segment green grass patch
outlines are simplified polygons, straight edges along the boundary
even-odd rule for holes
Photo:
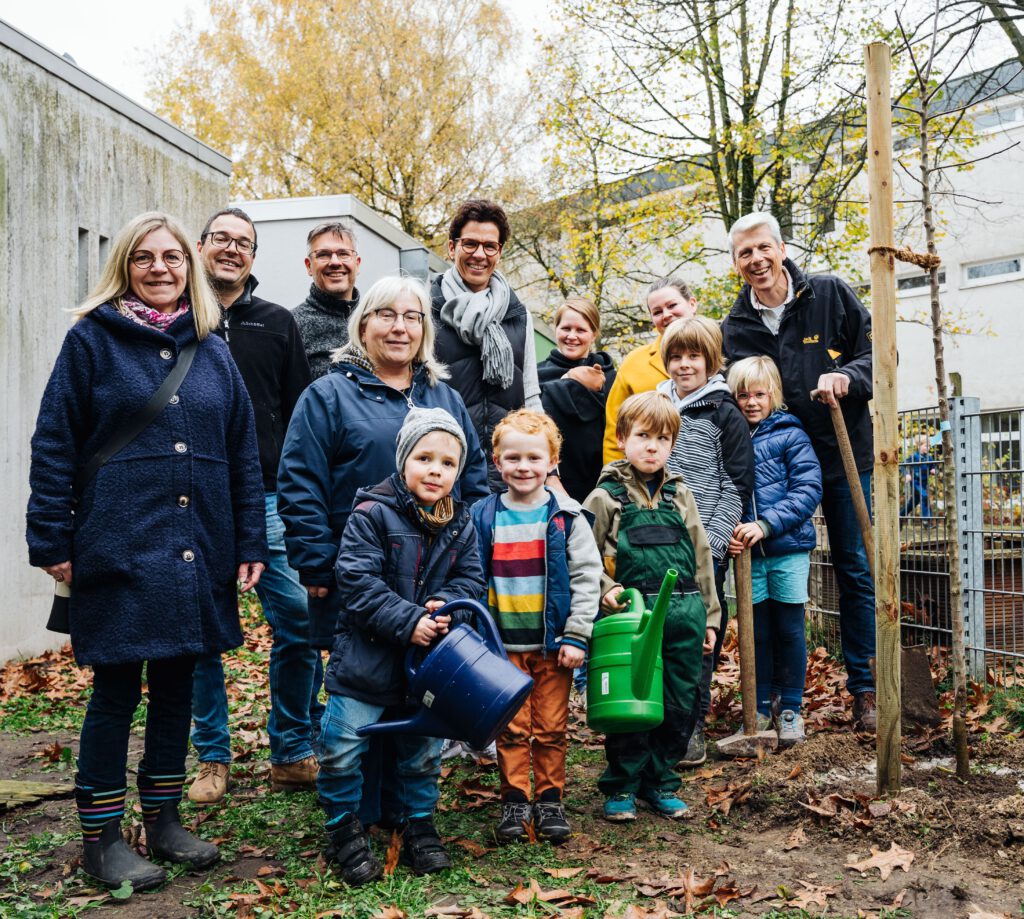
[[[78,699],[51,700],[43,695],[19,695],[11,697],[0,704],[0,731],[16,734],[26,734],[36,732],[47,732],[54,733],[67,732],[76,733],[80,731],[89,692],[85,691]]]

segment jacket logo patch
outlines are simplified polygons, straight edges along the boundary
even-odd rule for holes
[[[833,360],[837,360],[841,357],[841,352],[831,349],[827,349],[827,352]]]
[[[244,320],[239,323],[240,326],[246,327],[261,328],[265,328],[265,323],[260,321],[250,320]]]
[[[814,334],[816,335],[804,337],[802,343],[806,345],[819,344],[819,334]]]
[[[565,522],[563,518],[559,516],[554,518],[553,522],[555,526],[560,532],[565,533]]]

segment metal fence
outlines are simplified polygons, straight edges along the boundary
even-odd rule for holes
[[[1024,481],[1022,477],[1024,409],[981,412],[978,398],[956,398],[951,403],[951,425],[957,460],[956,493],[952,500],[944,492],[941,447],[930,442],[938,427],[937,408],[900,412],[901,448],[900,570],[903,644],[949,647],[954,617],[950,608],[947,546],[954,533],[951,513],[959,517],[962,596],[968,664],[972,676],[977,679],[1024,672],[1024,520]],[[817,516],[818,547],[812,554],[809,618],[812,637],[833,651],[839,652],[839,596],[823,518]]]

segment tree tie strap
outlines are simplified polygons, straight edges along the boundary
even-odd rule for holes
[[[926,270],[939,267],[942,259],[937,255],[916,253],[908,247],[892,247],[879,245],[868,248],[868,255],[879,253],[893,257],[901,261],[913,264]]]

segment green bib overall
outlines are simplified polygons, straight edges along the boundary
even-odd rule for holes
[[[652,608],[666,570],[674,567],[680,576],[665,621],[662,644],[665,719],[660,726],[646,732],[606,735],[607,767],[598,785],[604,795],[655,789],[674,792],[681,783],[673,768],[683,756],[695,723],[707,617],[706,608],[695,581],[695,550],[679,511],[675,506],[676,483],[669,483],[662,488],[657,505],[650,509],[631,502],[623,484],[606,482],[599,485],[622,505],[616,553],[615,579],[625,587],[639,589],[645,596],[647,607]]]

